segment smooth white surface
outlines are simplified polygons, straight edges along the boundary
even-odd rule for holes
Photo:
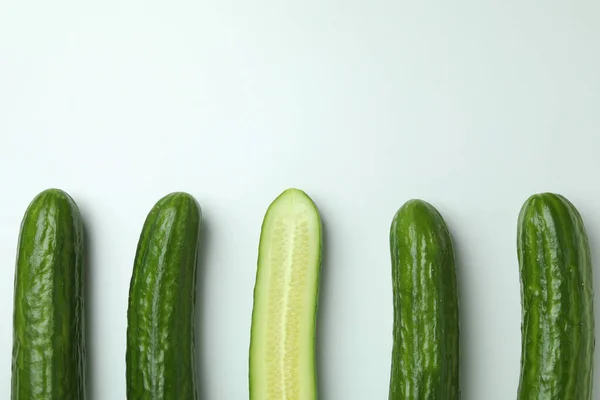
[[[81,207],[90,241],[88,308],[90,400],[125,399],[125,341],[128,286],[137,239],[146,214],[159,197],[173,190],[186,190],[198,198],[205,215],[204,265],[199,286],[201,400],[237,400],[247,398],[247,366],[252,299],[260,224],[267,206],[285,187],[297,186],[311,195],[321,210],[326,232],[318,333],[319,386],[322,400],[387,399],[391,344],[392,312],[388,232],[392,216],[404,201],[417,196],[433,203],[448,221],[457,249],[462,331],[462,388],[464,400],[504,400],[516,397],[520,351],[520,304],[515,232],[518,209],[531,193],[556,190],[571,199],[581,211],[588,226],[596,262],[600,266],[600,51],[600,4],[596,1],[421,1],[417,2],[336,0],[295,2],[258,1],[7,1],[0,4],[0,266],[0,398],[9,396],[14,258],[20,221],[30,199],[48,186],[66,189]],[[600,291],[600,271],[595,271],[596,288]],[[596,386],[600,385],[600,368],[596,368]]]

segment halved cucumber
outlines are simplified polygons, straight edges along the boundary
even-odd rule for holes
[[[321,219],[315,204],[302,190],[288,189],[275,199],[268,209],[263,222],[260,239],[257,274],[254,292],[250,352],[250,400],[312,400],[317,399],[315,355],[315,337],[322,241]]]

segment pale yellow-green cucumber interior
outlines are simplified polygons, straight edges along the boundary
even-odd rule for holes
[[[261,235],[252,325],[250,364],[251,400],[307,400],[316,398],[316,379],[314,345],[321,247],[321,224],[318,212],[313,203],[303,192],[291,189],[285,192],[274,201],[266,214]]]

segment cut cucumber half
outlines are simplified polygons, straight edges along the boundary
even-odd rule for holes
[[[250,353],[250,400],[312,400],[317,399],[315,353],[315,340],[322,242],[322,229],[320,215],[314,203],[302,190],[288,189],[275,199],[268,209],[264,219],[261,232],[252,318]]]

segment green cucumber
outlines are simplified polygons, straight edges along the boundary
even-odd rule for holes
[[[315,400],[317,396],[317,382],[315,360],[315,335],[320,273],[322,241],[322,229],[320,215],[314,203],[302,190],[288,189],[275,199],[266,212],[261,231],[252,318],[249,368],[250,400]]]
[[[197,201],[190,194],[177,192],[169,194],[158,201],[146,218],[138,243],[129,293],[126,362],[126,376],[127,396],[128,400],[197,400],[197,387],[195,361],[195,294],[199,237],[202,215]]]
[[[551,193],[542,193],[531,196],[524,204],[519,215],[517,244],[520,275],[522,310],[522,346],[520,380],[518,390],[518,400],[558,399],[563,400],[590,400],[592,395],[593,357],[595,343],[594,334],[593,295],[591,258],[587,235],[581,216],[574,206],[563,196]]]
[[[81,400],[85,398],[85,355],[84,312],[83,225],[77,205],[66,192],[56,189],[49,189],[36,196],[27,209],[21,225],[15,274],[14,296],[11,400],[53,400],[60,399]]]
[[[450,234],[440,213],[430,204],[421,200],[410,200],[398,210],[391,225],[390,240],[394,313],[392,359],[389,396],[390,400],[418,399],[423,400],[460,400],[459,373],[459,319],[457,286],[453,246]]]

